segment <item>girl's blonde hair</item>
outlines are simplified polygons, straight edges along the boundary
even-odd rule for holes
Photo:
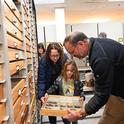
[[[73,72],[74,70],[73,77],[74,80],[79,80],[79,74],[77,66],[74,60],[68,59],[65,63],[61,73],[61,75],[66,82],[67,80],[67,74],[66,76],[67,67],[68,65],[72,65],[73,67]]]

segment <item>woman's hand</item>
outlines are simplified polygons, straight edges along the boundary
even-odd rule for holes
[[[44,96],[45,97],[41,97],[41,104],[43,104],[47,101],[48,97],[48,96],[47,92]]]

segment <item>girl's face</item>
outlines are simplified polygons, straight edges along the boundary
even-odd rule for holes
[[[74,70],[72,65],[67,65],[66,73],[67,77],[67,79],[71,79],[74,73]]]
[[[49,55],[51,60],[55,63],[59,60],[60,56],[59,52],[55,49],[51,49],[51,51],[50,55]]]

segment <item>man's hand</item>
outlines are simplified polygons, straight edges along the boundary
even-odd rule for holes
[[[77,111],[68,110],[68,114],[62,118],[69,120],[68,121],[74,122],[72,121],[74,121],[85,118],[87,115],[84,109],[83,110]]]

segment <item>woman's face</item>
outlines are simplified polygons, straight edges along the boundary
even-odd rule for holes
[[[51,49],[50,55],[49,55],[51,60],[55,63],[59,60],[60,56],[60,55],[57,49]]]
[[[67,77],[67,79],[71,79],[73,75],[74,72],[73,65],[69,64],[71,65],[67,65],[66,73]]]
[[[43,54],[44,50],[41,48],[38,49],[38,50],[41,55]]]

